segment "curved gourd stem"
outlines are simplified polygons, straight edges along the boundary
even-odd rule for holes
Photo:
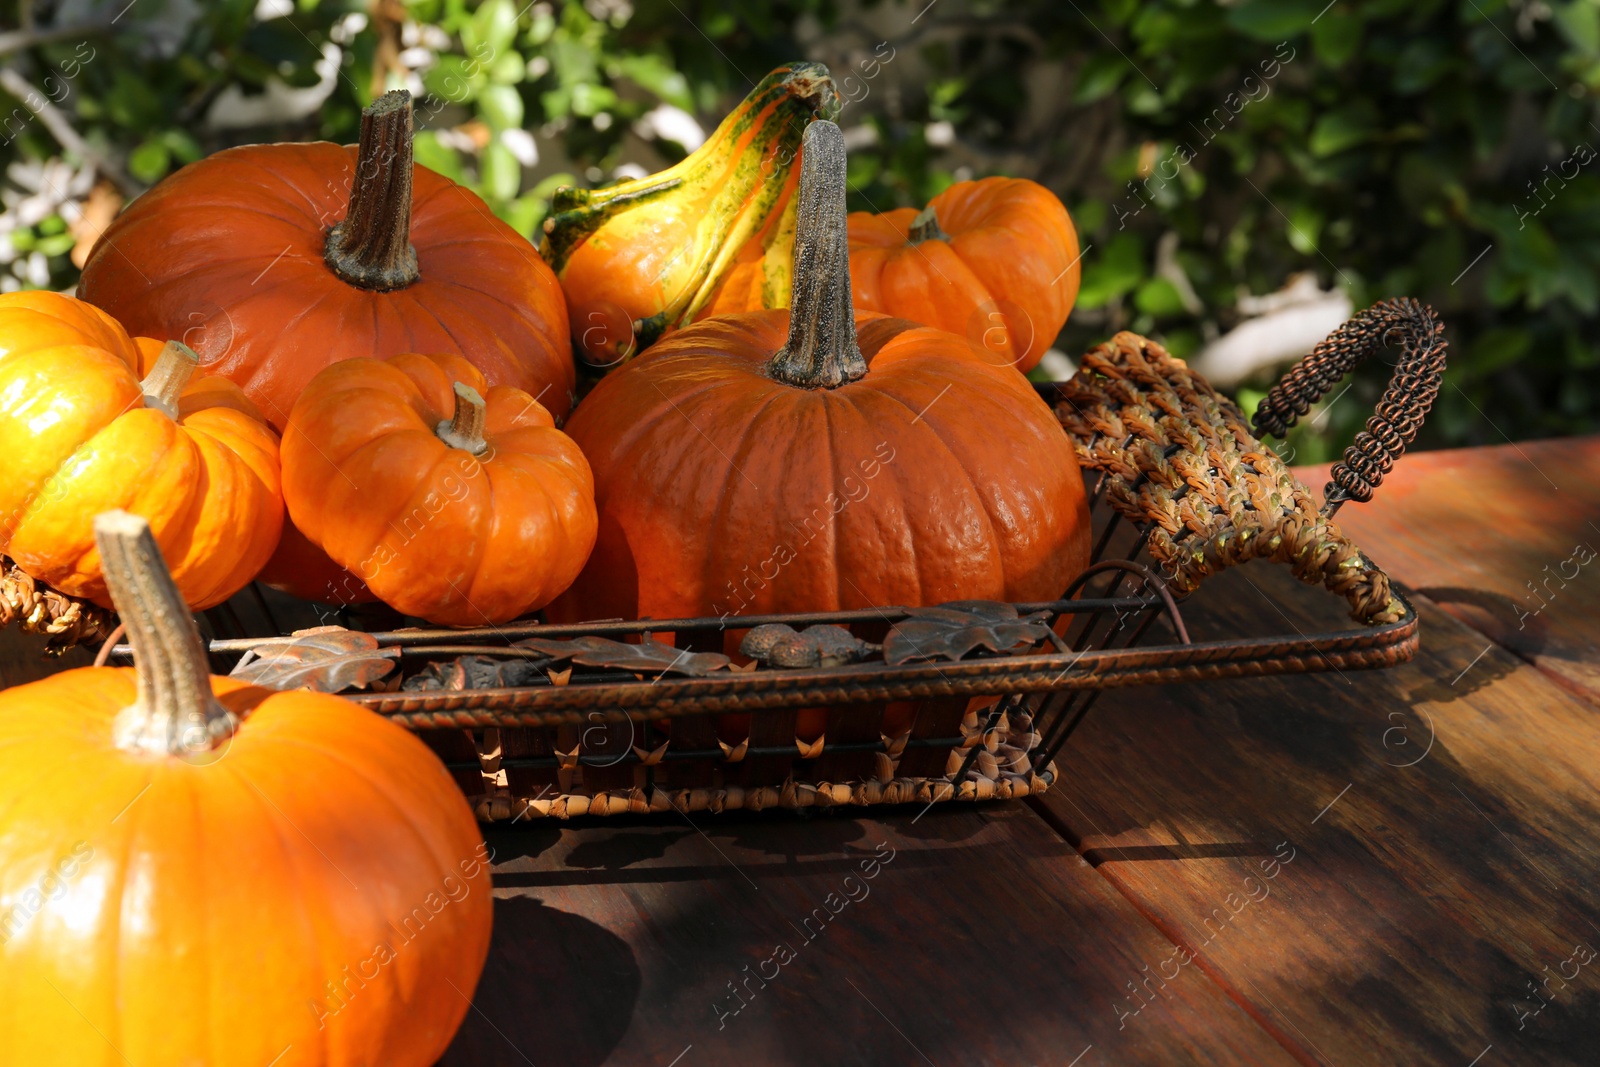
[[[178,419],[181,393],[198,367],[200,357],[191,349],[179,341],[168,341],[149,373],[140,383],[146,407],[158,409],[174,420]]]
[[[949,241],[949,236],[939,225],[935,208],[930,203],[914,218],[908,232],[908,243],[916,245],[929,240]]]
[[[768,373],[779,381],[806,388],[833,388],[864,378],[869,368],[858,347],[851,297],[846,204],[846,152],[842,133],[834,123],[820,119],[808,125],[803,141],[793,262],[789,332],[786,344],[768,363]]]
[[[436,429],[436,435],[450,447],[463,449],[475,455],[480,455],[488,449],[485,436],[486,418],[486,402],[475,389],[457,381],[454,385],[455,407],[452,419],[440,421]]]
[[[419,278],[417,255],[409,240],[412,209],[412,103],[408,90],[391,90],[363,110],[357,160],[347,216],[330,230],[325,247],[325,262],[342,280],[364,289],[382,291],[404,288]]]
[[[101,513],[93,523],[106,582],[132,647],[137,674],[137,699],[116,718],[113,741],[122,750],[172,756],[209,752],[233,733],[237,719],[214,698],[206,655],[195,621],[172,579],[146,519],[121,510]]]

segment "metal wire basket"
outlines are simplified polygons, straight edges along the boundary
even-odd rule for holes
[[[1282,433],[1356,364],[1380,352],[1395,352],[1396,373],[1373,419],[1335,469],[1321,508],[1272,451],[1262,446],[1235,405],[1152,341],[1124,332],[1088,354],[1074,381],[1039,387],[1074,440],[1091,490],[1094,561],[1057,602],[1011,605],[969,602],[932,608],[885,607],[816,614],[512,625],[468,630],[401,628],[362,633],[327,628],[280,637],[285,608],[256,589],[204,620],[221,671],[286,657],[310,683],[337,689],[354,678],[371,685],[349,698],[419,732],[441,755],[484,820],[632,813],[815,808],[1027,796],[1049,788],[1058,774],[1052,761],[1104,689],[1254,675],[1387,667],[1410,659],[1418,645],[1418,616],[1384,574],[1343,536],[1332,516],[1345,500],[1365,500],[1415,435],[1438,389],[1446,346],[1432,310],[1406,299],[1375,305],[1334,333],[1268,394],[1256,419],[1263,432]],[[1179,605],[1208,575],[1254,558],[1273,559],[1347,599],[1357,624],[1337,632],[1194,640]],[[775,638],[745,643],[754,658],[742,666],[721,655],[729,628]],[[332,657],[295,656],[327,645]],[[127,654],[108,643],[101,656]]]

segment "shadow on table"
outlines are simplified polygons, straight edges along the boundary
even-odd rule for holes
[[[606,1060],[628,1028],[640,990],[641,974],[631,949],[623,940],[587,919],[549,907],[536,898],[519,896],[494,900],[494,940],[472,1006],[452,1044],[436,1067],[522,1067],[531,1062],[543,1067],[595,1067]]]

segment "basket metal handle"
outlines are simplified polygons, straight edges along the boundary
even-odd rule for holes
[[[1392,378],[1363,429],[1331,469],[1321,513],[1330,518],[1347,499],[1365,503],[1416,436],[1440,389],[1448,345],[1443,335],[1444,328],[1433,309],[1410,297],[1378,302],[1340,326],[1295,365],[1266,395],[1252,419],[1257,436],[1281,436],[1355,367],[1397,343],[1401,350]]]

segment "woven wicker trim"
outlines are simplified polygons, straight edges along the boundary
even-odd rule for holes
[[[638,815],[655,813],[747,810],[820,808],[890,804],[929,804],[938,802],[1017,799],[1046,792],[1057,777],[1054,763],[1041,774],[1035,774],[1024,780],[980,780],[963,782],[958,790],[949,780],[930,778],[897,778],[888,782],[868,781],[808,784],[788,780],[781,786],[746,788],[739,786],[677,790],[636,788],[626,792],[572,793],[545,794],[537,798],[502,796],[475,798],[475,815],[480,821],[491,822],[546,818],[565,819],[587,815]]]
[[[643,784],[644,767],[636,769],[636,786],[627,790],[585,792],[577,749],[562,755],[555,789],[532,797],[512,795],[503,767],[500,730],[486,728],[476,740],[487,794],[470,797],[477,818],[485,822],[546,818],[681,812],[817,808],[1014,799],[1046,792],[1059,774],[1053,763],[1041,771],[1034,768],[1031,757],[1042,741],[1028,713],[1001,714],[992,727],[986,725],[987,716],[969,709],[961,725],[963,743],[948,754],[944,777],[898,775],[896,771],[910,733],[884,740],[884,750],[876,755],[877,771],[873,778],[855,781],[806,783],[790,778],[778,785],[747,787],[733,784],[677,789]],[[813,760],[826,750],[825,740],[809,745],[797,740],[797,749]],[[724,746],[726,764],[742,761],[745,746]],[[973,748],[980,749],[962,781],[954,782]],[[648,755],[649,766],[658,766],[670,743]]]
[[[0,630],[17,621],[25,633],[49,635],[48,650],[56,654],[79,644],[99,642],[109,635],[113,627],[112,613],[94,604],[67,596],[37,582],[6,557],[0,555]]]
[[[1322,516],[1306,488],[1252,435],[1239,408],[1155,342],[1124,331],[1087,354],[1078,375],[1063,387],[1056,414],[1075,441],[1081,465],[1106,475],[1105,498],[1122,517],[1151,532],[1147,548],[1169,584],[1182,593],[1193,591],[1206,576],[1258,557],[1287,564],[1303,582],[1322,585],[1347,599],[1356,620],[1373,625],[1395,622],[1405,613],[1385,574],[1369,562],[1332,521]]]

